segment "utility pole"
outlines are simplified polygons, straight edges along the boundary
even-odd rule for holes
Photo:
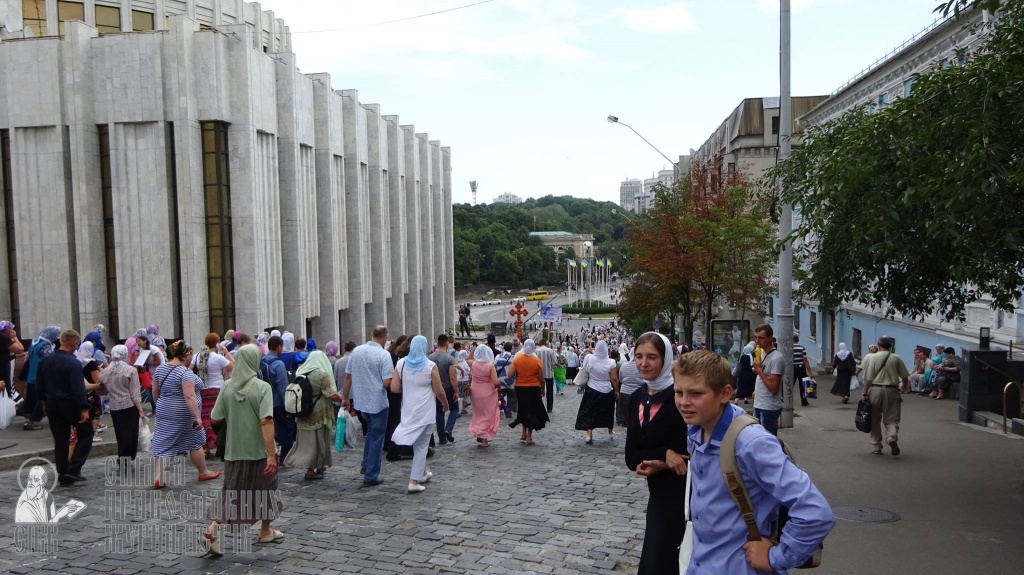
[[[792,284],[793,278],[792,266],[793,262],[791,241],[787,240],[780,251],[778,264],[779,272],[779,309],[777,319],[778,329],[776,335],[785,366],[782,379],[783,407],[780,424],[781,428],[792,428],[794,424],[794,407],[793,380],[794,374],[793,351],[793,337],[794,329]],[[792,148],[791,53],[791,0],[780,0],[780,102],[779,161],[784,162],[790,157]],[[779,239],[787,239],[792,230],[793,206],[784,202],[779,227]],[[783,192],[780,184],[779,194]]]

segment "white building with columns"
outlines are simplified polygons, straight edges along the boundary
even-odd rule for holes
[[[87,330],[97,323],[107,324],[110,339],[123,339],[140,327],[157,323],[165,337],[201,341],[204,334],[234,328],[250,334],[281,325],[298,334],[330,340],[363,342],[376,324],[387,324],[392,332],[437,335],[453,324],[454,288],[450,149],[374,104],[361,104],[357,90],[334,90],[331,75],[299,73],[287,25],[258,4],[234,0],[126,0],[114,1],[0,0],[0,177],[6,234],[0,235],[0,318],[12,320],[29,337],[48,324]]]

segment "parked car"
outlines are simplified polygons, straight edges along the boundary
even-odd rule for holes
[[[521,302],[525,303],[526,301],[526,297],[524,296],[516,296],[518,297],[514,297],[511,301],[512,304],[519,302]]]
[[[492,299],[494,300],[489,300],[485,303],[488,305],[501,305],[502,301],[499,299]]]

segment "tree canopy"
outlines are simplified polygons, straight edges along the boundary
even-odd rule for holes
[[[566,273],[563,261],[556,260],[553,251],[544,245],[540,239],[529,235],[532,231],[561,231],[594,235],[598,256],[613,259],[613,268],[621,269],[623,261],[619,255],[625,247],[622,241],[627,219],[612,212],[618,208],[617,204],[567,196],[546,196],[538,199],[529,199],[520,204],[506,204],[500,203],[483,205],[457,204],[453,206],[455,274],[456,285],[461,286],[470,283],[488,283],[511,287],[526,288],[565,283]],[[560,257],[576,257],[571,252]]]
[[[910,95],[882,108],[861,107],[826,123],[808,126],[804,143],[791,158],[768,173],[763,184],[771,187],[781,178],[783,201],[795,204],[799,216],[792,236],[800,294],[820,300],[825,307],[853,301],[916,319],[935,312],[950,320],[964,318],[966,306],[982,297],[992,297],[993,306],[1012,310],[1024,289],[1024,157],[1024,2],[1004,2],[997,23],[980,30],[988,38],[984,47],[949,67],[938,66],[916,77]],[[990,1],[952,0],[938,9],[977,10],[990,6]]]

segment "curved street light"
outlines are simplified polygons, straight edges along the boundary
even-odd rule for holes
[[[680,171],[678,164],[671,159],[642,135],[629,125],[620,121],[618,117],[613,115],[607,116],[607,121],[614,124],[619,124],[628,128],[649,145],[653,149],[661,155],[674,167],[675,177],[678,181]]]

